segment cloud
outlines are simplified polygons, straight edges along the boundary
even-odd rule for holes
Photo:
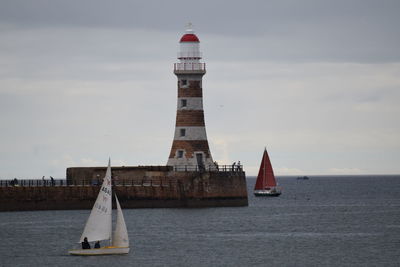
[[[379,3],[372,1],[316,1],[312,0],[294,1],[263,1],[255,0],[250,2],[236,1],[202,1],[201,5],[195,2],[177,0],[171,1],[117,1],[111,5],[108,1],[55,1],[51,2],[40,0],[35,2],[3,1],[0,5],[0,29],[3,41],[5,33],[16,32],[26,37],[23,44],[31,42],[35,35],[28,34],[40,31],[54,31],[52,42],[48,43],[44,40],[38,39],[28,46],[38,50],[47,51],[48,56],[58,54],[57,46],[74,58],[74,54],[85,48],[86,53],[95,53],[105,46],[114,51],[114,57],[133,59],[144,56],[148,58],[152,56],[144,54],[142,44],[157,48],[165,47],[168,43],[161,33],[167,33],[170,37],[187,22],[192,21],[205,40],[204,47],[208,49],[210,58],[228,61],[247,60],[263,60],[293,62],[327,61],[334,62],[399,62],[400,54],[397,48],[400,42],[400,30],[397,26],[399,22],[398,11],[400,7],[398,1],[386,1]],[[127,57],[124,51],[130,47],[136,57]],[[98,53],[97,58],[107,57],[107,53]],[[153,35],[136,34],[141,31]],[[97,36],[98,31],[105,33]],[[169,54],[161,53],[158,57]],[[85,37],[79,34],[85,32]]]
[[[397,86],[396,70],[400,67],[395,64],[364,65],[322,64],[280,64],[249,62],[241,62],[242,70],[230,68],[227,64],[216,63],[203,79],[205,111],[208,137],[213,158],[221,164],[228,164],[240,160],[249,175],[256,175],[262,150],[266,145],[278,175],[293,174],[297,170],[302,173],[325,173],[324,168],[329,169],[329,162],[346,160],[368,172],[385,172],[378,167],[368,166],[366,150],[377,153],[384,150],[396,150],[400,145],[398,139],[399,127],[395,122],[400,111],[396,101],[399,97],[398,92],[390,89]],[[47,158],[66,153],[75,159],[74,164],[81,164],[80,158],[88,158],[100,164],[109,156],[124,159],[124,165],[165,164],[173,137],[176,102],[176,83],[172,73],[167,76],[160,75],[164,70],[152,69],[150,63],[147,71],[160,79],[154,80],[131,80],[125,81],[105,80],[10,80],[2,81],[6,86],[1,98],[2,138],[2,151],[9,155],[22,155],[20,162],[29,166],[31,157]],[[65,170],[72,162],[65,161],[64,165],[56,169],[52,167],[59,177],[64,175]],[[393,153],[392,157],[384,160],[397,166],[398,153]],[[383,92],[373,99],[357,97],[369,93]],[[368,109],[359,109],[360,105],[369,105]],[[381,165],[383,159],[379,159],[374,164]],[[45,172],[40,171],[36,175],[41,177]],[[232,79],[222,77],[230,73]],[[343,80],[349,85],[342,88]],[[170,64],[165,64],[165,68],[170,70]],[[390,167],[390,172],[395,172],[395,168]],[[40,163],[43,169],[47,164]],[[254,77],[254,68],[258,72]]]

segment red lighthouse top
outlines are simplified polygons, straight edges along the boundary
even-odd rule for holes
[[[195,34],[190,33],[186,33],[188,34],[185,34],[181,37],[180,42],[200,42],[198,38]]]
[[[192,28],[192,23],[188,23],[186,31],[186,33],[181,37],[180,42],[180,43],[185,42],[200,42],[198,38],[194,33],[193,29]]]

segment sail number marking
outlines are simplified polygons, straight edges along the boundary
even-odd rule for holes
[[[106,207],[99,204],[100,203],[95,203],[95,207],[100,211],[105,212],[103,213],[107,213],[107,208]]]
[[[102,191],[107,194],[110,195],[111,195],[111,190],[107,189],[106,187],[102,187],[101,190]]]

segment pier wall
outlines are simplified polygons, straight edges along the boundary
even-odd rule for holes
[[[245,172],[241,171],[213,172],[177,172],[168,170],[150,171],[144,177],[141,169],[141,175],[135,175],[129,178],[129,171],[125,172],[125,177],[114,184],[113,189],[117,195],[123,208],[162,208],[195,207],[242,206],[248,206]],[[82,182],[79,169],[72,170],[64,186],[14,186],[0,187],[0,211],[45,210],[91,209],[100,189],[100,183],[95,185],[90,181]],[[103,168],[90,170],[86,167],[83,173],[97,177],[98,171],[102,175]]]

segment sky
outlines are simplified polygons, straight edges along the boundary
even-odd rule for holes
[[[173,65],[177,60],[178,43],[189,21],[200,40],[203,60],[207,65],[207,73],[203,78],[204,109],[208,140],[213,158],[220,164],[242,163],[248,176],[257,174],[263,151],[267,148],[276,175],[400,174],[400,1],[342,0],[265,0],[233,1],[205,0],[201,1],[65,0],[0,0],[0,179],[53,177],[64,178],[67,166],[105,166],[110,156],[114,166],[166,165],[174,134],[177,91]]]

